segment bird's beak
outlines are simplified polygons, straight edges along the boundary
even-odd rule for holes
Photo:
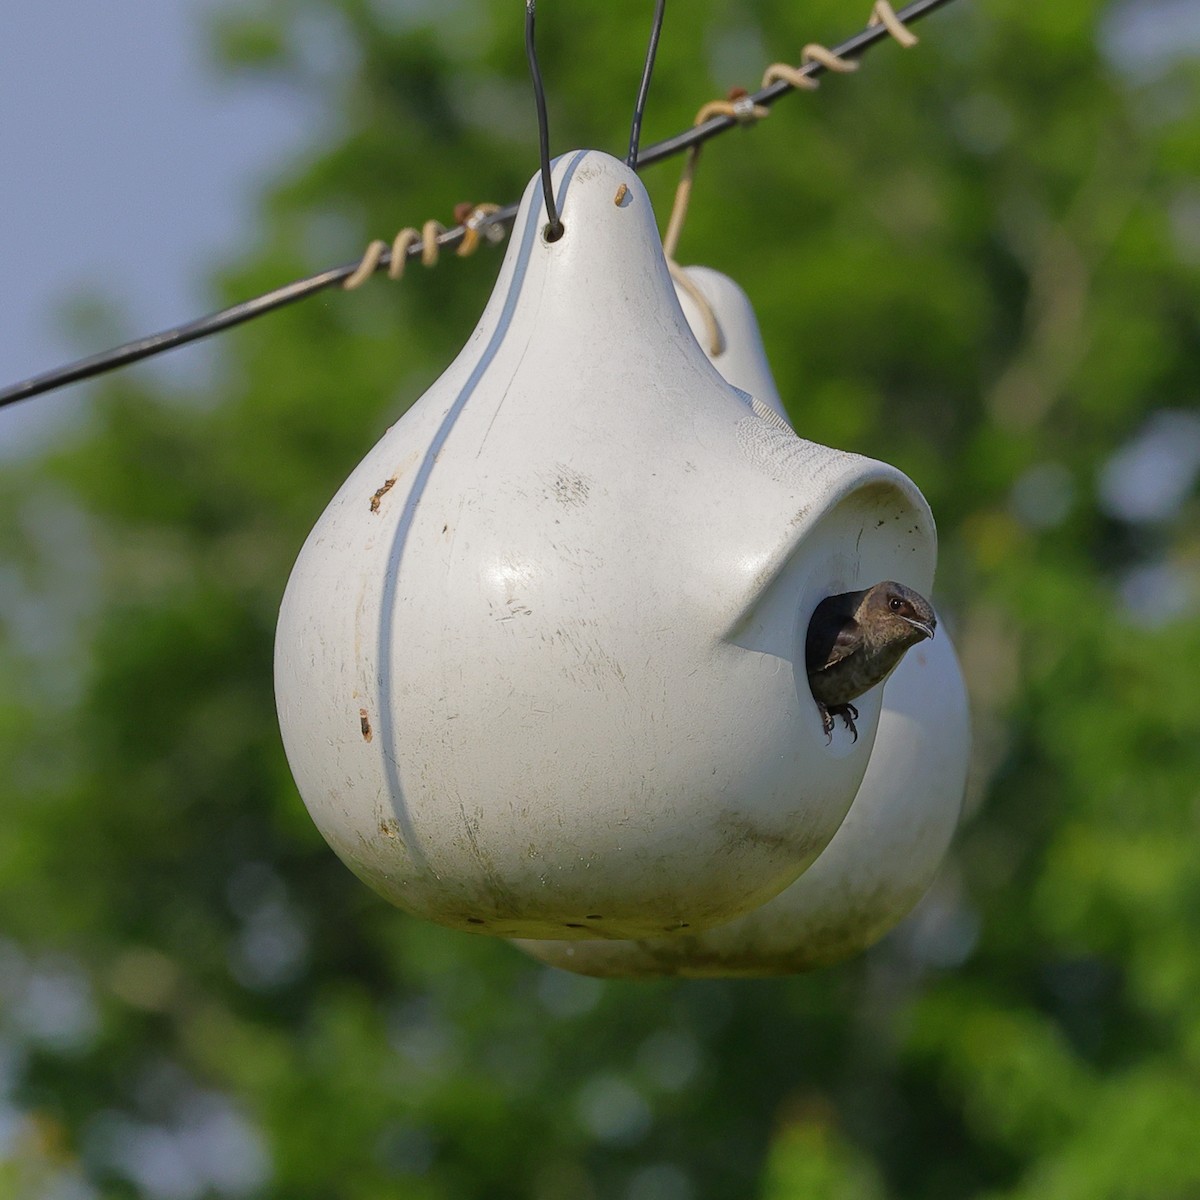
[[[933,639],[935,635],[935,622],[926,623],[910,617],[902,617],[902,619],[922,633],[924,638]]]

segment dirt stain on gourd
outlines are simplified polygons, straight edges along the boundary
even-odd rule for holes
[[[373,733],[366,708],[360,708],[359,713],[361,734],[363,738],[368,744],[373,740]]]
[[[370,512],[378,514],[382,497],[395,485],[397,477],[393,476],[386,480],[375,492],[372,497],[370,503]]]
[[[553,494],[556,500],[566,508],[579,507],[587,503],[591,487],[590,481],[584,476],[565,467],[560,467],[552,487]]]

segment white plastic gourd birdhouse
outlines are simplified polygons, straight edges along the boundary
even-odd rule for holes
[[[796,881],[773,899],[740,919],[694,935],[689,932],[638,941],[521,941],[521,947],[544,962],[580,973],[606,977],[705,976],[756,976],[799,972],[833,964],[869,947],[908,914],[933,881],[956,827],[966,780],[970,739],[965,688],[954,650],[943,628],[934,639],[911,649],[883,686],[878,731],[865,775],[846,818],[828,846]],[[720,327],[720,351],[713,359],[727,379],[782,414],[783,410],[749,302],[732,279],[706,268],[684,269]],[[691,296],[680,290],[682,308],[702,345],[709,345],[705,316]]]
[[[647,195],[632,170],[602,152],[581,151],[556,160],[552,179],[566,233],[551,243],[538,179],[527,189],[494,293],[465,349],[429,391],[385,434],[335,496],[302,548],[282,603],[276,646],[277,701],[286,752],[301,794],[321,831],[352,871],[408,911],[463,930],[535,938],[646,938],[718,925],[755,909],[793,882],[835,836],[867,770],[879,715],[879,688],[860,699],[857,743],[839,726],[829,742],[805,678],[804,641],[811,612],[823,597],[893,577],[927,594],[936,560],[933,519],[915,486],[891,466],[802,441],[767,407],[723,379],[696,342],[673,291]]]

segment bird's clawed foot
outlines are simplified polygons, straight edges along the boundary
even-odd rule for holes
[[[831,743],[835,716],[840,716],[846,727],[851,733],[855,742],[857,741],[857,731],[855,723],[859,715],[858,711],[854,705],[847,703],[838,705],[829,706],[818,704],[822,720],[823,729],[827,737],[827,744]]]

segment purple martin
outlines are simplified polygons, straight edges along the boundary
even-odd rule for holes
[[[850,702],[883,680],[901,659],[907,649],[925,639],[935,637],[936,619],[930,603],[914,590],[894,581],[883,581],[867,589],[828,596],[817,605],[808,628],[806,640],[806,666],[812,694],[817,703],[827,737],[831,739],[835,716],[840,716],[857,741],[857,709]]]

